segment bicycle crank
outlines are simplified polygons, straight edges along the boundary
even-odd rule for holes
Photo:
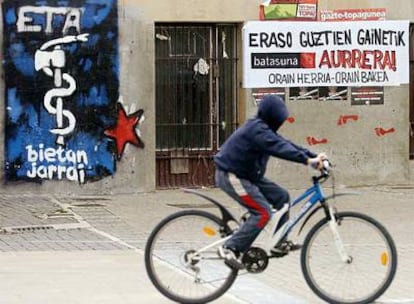
[[[242,262],[245,266],[246,270],[250,273],[260,273],[264,271],[267,267],[269,262],[269,259],[266,253],[263,249],[256,247],[251,247],[243,256],[242,258]]]

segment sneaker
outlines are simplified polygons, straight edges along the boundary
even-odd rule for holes
[[[276,246],[271,249],[271,253],[274,255],[285,255],[290,252],[298,250],[302,248],[302,246],[303,245],[294,243],[291,241],[283,241],[283,242]]]
[[[237,270],[241,270],[245,268],[245,267],[240,258],[240,254],[233,250],[229,248],[223,247],[219,247],[218,252],[220,257],[224,259],[225,264],[232,269]]]

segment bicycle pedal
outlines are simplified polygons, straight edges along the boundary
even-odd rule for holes
[[[271,252],[273,257],[282,257],[286,255],[290,252],[292,251],[296,251],[302,248],[302,245],[293,243],[294,242],[288,241],[286,241],[280,244],[281,245],[276,246],[270,250]]]
[[[281,258],[287,255],[289,253],[287,252],[276,252],[272,250],[271,249],[271,253],[270,258]]]

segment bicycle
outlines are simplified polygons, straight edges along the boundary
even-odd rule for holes
[[[351,193],[334,193],[326,197],[321,184],[331,176],[332,170],[329,161],[325,160],[319,175],[312,177],[313,185],[275,214],[267,225],[273,232],[268,237],[267,246],[253,246],[243,256],[242,261],[248,273],[260,273],[266,269],[271,258],[280,258],[289,253],[272,254],[270,248],[283,244],[288,233],[307,215],[299,230],[299,234],[314,215],[322,209],[324,217],[311,227],[304,239],[300,257],[301,268],[306,283],[317,296],[329,303],[343,303],[354,304],[371,303],[381,296],[392,283],[397,267],[397,252],[395,244],[391,236],[384,226],[371,217],[361,213],[352,211],[340,212],[327,201],[333,198]],[[214,204],[219,210],[220,216],[198,209],[180,211],[165,218],[154,228],[147,241],[145,252],[145,262],[147,274],[154,285],[164,296],[179,303],[198,304],[212,301],[223,295],[232,285],[240,272],[226,266],[217,249],[226,241],[245,218],[245,214],[238,220],[222,204],[210,197],[194,190],[184,189],[184,191],[194,194]],[[301,202],[304,202],[297,214],[281,227],[279,223],[284,214]]]

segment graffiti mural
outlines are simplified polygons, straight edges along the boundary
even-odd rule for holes
[[[395,128],[393,128],[385,129],[381,127],[377,127],[376,129],[375,127],[375,132],[378,137],[381,137],[391,133],[394,133],[395,132]]]
[[[117,122],[115,126],[105,130],[105,134],[110,137],[114,139],[116,143],[116,151],[117,159],[120,160],[124,152],[125,147],[127,143],[132,144],[140,148],[144,148],[144,144],[141,140],[139,134],[137,134],[137,130],[138,126],[142,123],[144,119],[143,115],[144,111],[141,109],[128,115],[127,114],[122,104],[118,102],[118,118]]]
[[[2,3],[4,36],[3,46],[5,83],[6,117],[5,139],[6,179],[10,181],[17,180],[39,181],[46,180],[68,180],[82,183],[100,179],[106,176],[113,175],[116,170],[116,160],[120,158],[116,140],[105,133],[118,125],[119,71],[117,0],[69,0],[65,1],[55,0],[6,0]],[[137,127],[138,121],[130,127]]]
[[[340,126],[344,125],[350,122],[351,121],[358,121],[359,117],[359,115],[340,115],[337,122],[337,125]]]

